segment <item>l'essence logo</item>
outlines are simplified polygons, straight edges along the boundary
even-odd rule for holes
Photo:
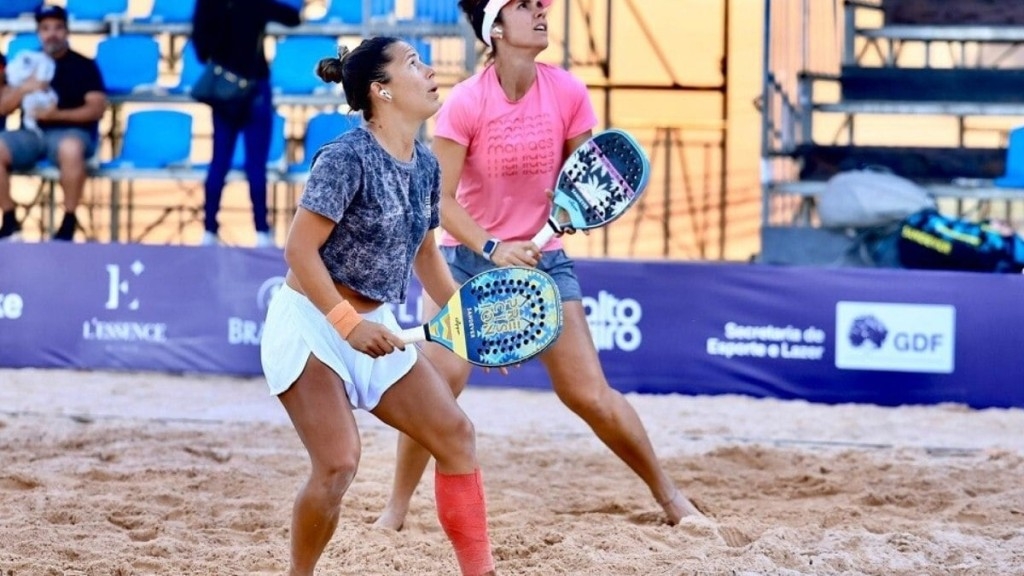
[[[110,320],[94,317],[82,322],[82,339],[89,341],[112,342],[131,342],[163,343],[167,341],[167,324],[158,322],[139,322],[128,320],[119,314],[118,318]],[[125,309],[134,313],[140,310],[140,300],[130,296],[131,288],[129,281],[138,279],[145,271],[145,266],[141,261],[137,260],[124,269],[119,264],[106,264],[107,280],[107,299],[104,305],[105,310],[120,312]]]
[[[130,288],[128,281],[122,278],[122,267],[115,264],[110,264],[106,266],[108,278],[108,297],[104,307],[109,310],[115,310],[119,309],[122,303],[122,297],[127,296]],[[145,271],[145,267],[141,261],[136,260],[127,268],[131,275],[137,278]],[[127,307],[131,310],[138,310],[140,304],[138,299],[132,299],[127,303]]]
[[[836,308],[836,340],[835,363],[837,368],[860,370],[885,370],[909,372],[950,373],[954,372],[955,344],[955,307],[946,305],[900,304],[867,302],[838,302]]]

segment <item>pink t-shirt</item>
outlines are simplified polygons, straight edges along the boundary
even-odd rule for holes
[[[493,64],[455,86],[439,112],[434,136],[447,138],[467,147],[466,160],[457,190],[457,199],[478,224],[501,240],[530,240],[545,224],[551,205],[544,191],[554,187],[562,162],[565,142],[594,128],[597,122],[585,85],[566,71],[554,66],[538,63],[536,80],[526,94],[517,102],[510,102],[501,88]],[[442,232],[441,245],[453,246],[460,243],[447,232]],[[562,247],[561,239],[556,237],[541,249],[551,250]]]

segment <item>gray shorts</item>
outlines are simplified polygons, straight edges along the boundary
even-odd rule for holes
[[[96,151],[97,139],[87,131],[75,128],[55,128],[44,130],[40,132],[24,129],[0,132],[0,140],[11,154],[13,170],[25,170],[33,168],[40,160],[47,159],[56,166],[57,163],[57,152],[61,141],[66,138],[76,138],[83,142],[85,147],[85,159],[92,158]]]
[[[579,282],[574,270],[574,261],[562,250],[544,251],[537,267],[551,276],[558,287],[562,301],[582,301],[582,293]],[[490,261],[463,245],[453,246],[444,246],[440,247],[455,280],[460,284],[465,282],[471,277],[484,271],[496,267]]]

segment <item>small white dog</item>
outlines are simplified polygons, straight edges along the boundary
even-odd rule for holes
[[[8,85],[16,87],[33,77],[42,82],[51,82],[55,71],[55,64],[52,58],[44,52],[22,50],[16,54],[6,67],[6,80]],[[39,130],[36,120],[37,111],[55,106],[58,101],[58,96],[51,87],[45,90],[37,90],[25,95],[22,101],[22,122],[24,127],[33,130]]]

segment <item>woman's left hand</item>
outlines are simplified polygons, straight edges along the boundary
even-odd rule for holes
[[[508,376],[510,372],[508,366],[504,366],[502,367],[494,368],[493,369],[498,371],[502,376]],[[483,371],[488,374],[492,371],[492,367],[482,367]],[[514,364],[513,366],[516,368],[521,368],[521,364]]]

